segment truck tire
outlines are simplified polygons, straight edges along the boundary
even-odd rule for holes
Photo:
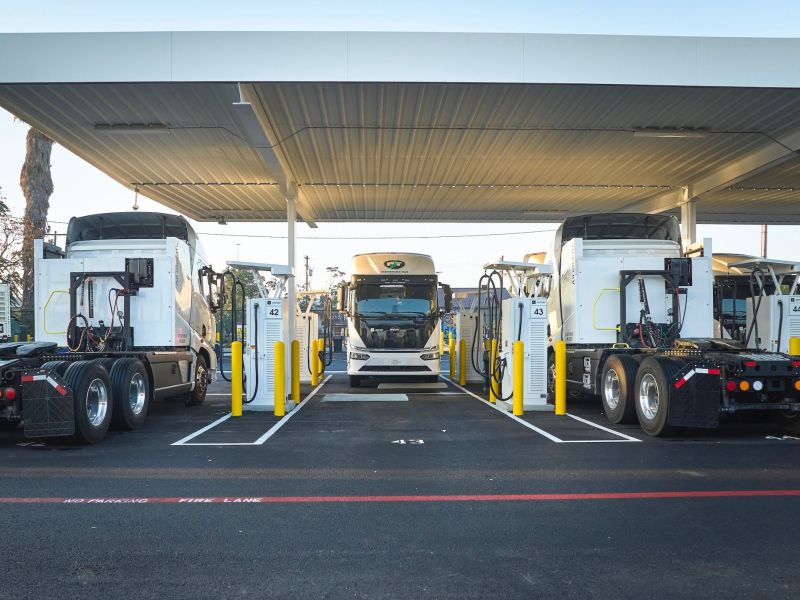
[[[547,358],[546,383],[547,403],[555,405],[555,352],[548,349]]]
[[[107,433],[111,420],[113,401],[108,373],[104,368],[93,361],[81,361],[72,363],[66,371],[64,377],[65,383],[72,392],[73,396],[75,425],[75,432],[71,439],[79,443],[92,444],[102,440]]]
[[[111,425],[113,429],[126,430],[134,430],[141,426],[145,421],[151,397],[151,387],[147,371],[143,363],[139,359],[123,358],[114,361],[109,375],[111,383],[112,396],[114,400]]]
[[[72,363],[68,361],[48,361],[41,366],[41,369],[52,371],[56,372],[59,376],[63,377],[65,373],[68,368]]]
[[[773,416],[775,422],[785,434],[793,436],[800,436],[800,412],[790,411],[778,411]]]
[[[206,397],[208,383],[207,379],[208,373],[208,368],[204,356],[197,354],[195,370],[195,382],[194,389],[186,395],[186,404],[189,406],[197,406],[202,405]]]
[[[112,358],[100,358],[98,359],[94,359],[94,363],[95,362],[100,365],[104,368],[110,373],[114,363],[116,359]]]
[[[350,375],[349,378],[349,386],[352,388],[357,388],[361,386],[361,378],[360,376]]]
[[[636,407],[634,397],[634,388],[637,375],[638,363],[631,357],[624,354],[615,354],[608,357],[603,368],[600,386],[600,393],[605,414],[610,422],[616,424],[628,424],[635,423],[637,419]]]
[[[634,397],[637,417],[641,428],[648,434],[652,436],[667,436],[675,434],[678,429],[668,423],[669,402],[672,387],[670,383],[672,379],[679,371],[679,365],[673,361],[664,358],[648,357],[643,360],[639,367],[635,381]]]

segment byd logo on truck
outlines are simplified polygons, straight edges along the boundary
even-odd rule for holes
[[[382,263],[385,267],[391,270],[395,270],[400,269],[404,267],[406,263],[401,260],[389,260]]]

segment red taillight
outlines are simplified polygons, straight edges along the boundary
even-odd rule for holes
[[[800,367],[800,361],[792,361],[792,367]]]
[[[757,365],[756,361],[744,361],[744,363],[743,363],[745,367],[752,368],[756,367]]]
[[[17,392],[15,388],[10,387],[2,390],[2,393],[5,398],[9,400],[13,400],[16,398]]]
[[[729,381],[731,380],[727,381],[726,386],[727,391],[731,392],[736,390],[738,386],[737,387],[737,383],[734,381]]]

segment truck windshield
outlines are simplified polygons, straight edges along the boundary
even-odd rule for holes
[[[355,293],[355,312],[364,317],[375,316],[379,317],[388,316],[394,317],[406,315],[415,316],[431,316],[437,312],[437,289],[435,284],[428,283],[424,284],[369,284],[361,283],[356,286]]]

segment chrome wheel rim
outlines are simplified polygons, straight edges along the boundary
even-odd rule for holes
[[[639,391],[639,403],[641,412],[645,419],[653,421],[658,413],[660,401],[658,385],[654,376],[650,373],[646,373],[641,380]]]
[[[198,364],[196,371],[195,388],[200,390],[201,393],[205,393],[207,385],[206,369],[203,364]]]
[[[102,424],[106,417],[108,410],[108,392],[106,384],[100,378],[96,378],[92,380],[87,388],[86,397],[86,410],[88,419],[91,425],[96,427]]]
[[[606,374],[604,381],[604,396],[608,408],[612,410],[616,409],[620,401],[620,384],[618,375],[614,369],[609,369]]]
[[[144,408],[146,399],[146,391],[144,377],[139,373],[135,373],[131,379],[129,386],[129,403],[131,411],[135,415],[139,415]]]

